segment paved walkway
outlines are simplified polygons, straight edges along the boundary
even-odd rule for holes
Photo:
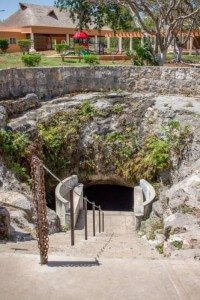
[[[5,300],[62,300],[105,300],[109,299],[122,300],[144,299],[153,300],[165,300],[181,299],[186,300],[193,299],[197,300],[200,299],[200,266],[198,262],[191,261],[157,260],[129,259],[100,259],[98,263],[91,259],[77,258],[57,256],[50,255],[48,266],[40,266],[38,263],[38,256],[25,254],[10,254],[0,253],[0,264],[1,268],[0,277],[0,299]]]
[[[128,212],[106,212],[105,219],[105,233],[92,237],[91,214],[89,212],[88,223],[89,234],[88,241],[84,241],[83,218],[79,219],[78,227],[76,231],[76,243],[74,247],[70,246],[70,233],[60,233],[50,236],[49,263],[47,266],[40,266],[37,245],[36,241],[0,244],[0,299],[5,300],[47,300],[91,300],[136,300],[140,299],[157,300],[180,299],[187,300],[189,299],[200,300],[200,262],[192,260],[175,260],[163,259],[155,250],[151,249],[148,243],[144,240],[139,238],[133,230],[133,225],[134,221],[133,214]]]
[[[83,215],[80,216],[77,228],[75,232],[75,246],[71,247],[70,242],[70,232],[62,233],[58,233],[50,236],[49,245],[49,253],[57,255],[62,255],[76,257],[84,257],[93,258],[97,257],[112,258],[137,258],[154,259],[160,257],[155,249],[151,249],[148,242],[138,237],[137,233],[133,230],[134,226],[134,217],[132,212],[105,212],[105,232],[100,234],[98,232],[98,211],[96,215],[96,236],[92,237],[92,212],[88,211],[88,240],[84,241],[84,234]],[[37,241],[32,241],[26,242],[18,242],[16,243],[10,242],[0,246],[0,252],[15,253],[17,252],[29,254],[37,254],[38,252]]]

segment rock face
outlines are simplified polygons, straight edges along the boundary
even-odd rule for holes
[[[164,255],[182,255],[188,251],[195,250],[193,257],[198,257],[200,235],[199,237],[200,211],[200,132],[199,126],[200,114],[200,101],[198,96],[172,95],[159,95],[151,93],[125,93],[119,92],[106,92],[70,95],[41,103],[41,107],[31,111],[26,112],[17,118],[11,119],[9,126],[14,130],[25,132],[32,137],[38,134],[38,123],[50,118],[54,119],[56,112],[69,112],[70,114],[86,100],[93,106],[84,110],[84,118],[93,113],[98,112],[94,117],[89,116],[86,123],[81,124],[80,132],[73,131],[77,137],[78,141],[70,156],[71,160],[75,159],[69,171],[83,176],[79,179],[87,183],[96,182],[113,183],[129,185],[136,183],[136,179],[131,183],[127,181],[128,173],[132,174],[135,165],[144,153],[140,151],[140,156],[136,156],[136,160],[132,164],[122,163],[121,155],[126,158],[129,154],[132,159],[139,149],[143,149],[146,139],[150,136],[159,137],[162,141],[164,136],[169,135],[169,128],[163,132],[163,127],[170,123],[175,127],[174,144],[174,151],[170,163],[151,180],[157,180],[157,200],[153,205],[150,219],[144,221],[141,234],[147,237]],[[181,87],[184,81],[187,89],[188,82],[192,80],[192,74],[200,71],[194,70],[176,70],[163,69],[162,73],[156,68],[147,68],[144,80],[137,81],[137,88],[145,89],[146,78],[151,76],[149,69],[154,71],[163,78],[158,78],[159,92],[162,88],[161,83],[165,80],[163,90],[164,92],[168,84],[172,85],[172,91],[179,90],[177,83],[182,80]],[[9,196],[10,205],[18,205],[18,212],[10,212],[12,221],[20,227],[23,219],[25,228],[30,221],[26,207],[27,202],[22,196],[16,197]],[[21,184],[16,184],[11,174],[0,166],[0,179],[3,189],[10,193],[14,191],[24,195]],[[57,216],[49,210],[48,214],[51,227],[51,232],[55,232],[59,226]],[[138,74],[134,73],[134,69],[130,69],[128,73],[131,77],[129,83],[130,91],[133,78],[138,79]],[[187,131],[187,124],[191,133],[188,137],[186,146],[182,149]],[[38,92],[48,93],[49,86],[42,89],[39,81]],[[60,76],[70,74],[70,69],[61,71]],[[155,151],[156,162],[160,163],[160,153]],[[41,81],[50,70],[41,71]],[[178,129],[179,125],[186,129],[179,135]],[[168,146],[158,143],[156,150]],[[146,174],[144,165],[139,179]],[[125,141],[124,147],[119,147],[124,140],[124,136],[129,138]],[[155,80],[149,83],[148,90],[155,84]],[[114,160],[113,159],[116,149],[120,150]],[[83,171],[86,167],[87,173],[80,172],[80,165]],[[101,73],[97,73],[94,68],[95,76],[101,76]],[[107,75],[113,73],[107,67]],[[62,178],[66,177],[66,173],[59,174]],[[140,69],[139,73],[144,75],[144,69]],[[146,157],[146,161],[152,159],[151,155]],[[49,98],[53,97],[53,92],[48,94]],[[195,85],[195,95],[199,88]],[[81,69],[80,76],[86,73]],[[32,77],[39,72],[38,68]],[[166,78],[171,80],[166,84]],[[130,151],[130,145],[135,148]],[[19,185],[19,191],[15,190]],[[119,172],[115,172],[117,167]],[[149,150],[144,148],[145,152]]]
[[[32,93],[33,94],[27,94],[25,97],[15,101],[11,100],[1,101],[1,104],[5,109],[9,118],[11,117],[15,117],[27,111],[28,110],[37,108],[41,105],[40,104],[39,100],[36,94]],[[0,112],[1,114],[1,109]]]
[[[3,239],[9,238],[11,234],[11,233],[10,216],[8,210],[5,208],[1,206],[0,207],[0,240]]]
[[[47,213],[48,222],[49,226],[49,234],[52,234],[60,231],[61,230],[60,221],[58,216],[55,211],[52,210],[48,208]]]
[[[62,96],[68,93],[88,91],[101,91],[102,89],[106,91],[111,90],[121,89],[125,91],[138,92],[151,92],[163,94],[183,94],[196,95],[200,94],[200,68],[192,68],[148,67],[139,68],[134,66],[116,67],[108,67],[100,66],[95,68],[85,67],[80,68],[72,67],[35,68],[13,69],[1,70],[0,72],[1,92],[0,99],[20,98],[29,93],[35,93],[41,99],[51,99],[55,97]]]
[[[8,170],[4,163],[2,159],[0,159],[0,201],[1,205],[0,214],[0,221],[1,219],[1,212],[4,217],[2,217],[5,221],[9,230],[9,238],[12,234],[12,237],[18,240],[31,239],[31,237],[35,237],[35,224],[33,211],[32,196],[31,192],[28,187],[24,184],[20,183],[12,172]],[[59,222],[58,217],[55,212],[48,208],[49,233],[51,234],[60,231],[60,226]]]
[[[6,123],[7,113],[6,112],[6,108],[5,110],[4,106],[0,106],[0,129],[5,127]]]

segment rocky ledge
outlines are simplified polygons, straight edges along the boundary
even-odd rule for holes
[[[180,95],[156,95],[152,93],[127,93],[119,91],[117,92],[87,93],[71,95],[45,102],[38,102],[35,95],[27,96],[26,99],[32,99],[30,106],[20,99],[21,106],[16,108],[6,101],[4,107],[0,111],[0,117],[2,127],[28,135],[30,139],[40,139],[45,161],[62,178],[73,173],[78,174],[80,179],[83,183],[96,182],[107,182],[134,186],[141,177],[146,178],[152,182],[157,192],[157,198],[153,205],[151,214],[148,219],[143,221],[139,234],[156,247],[159,252],[167,256],[187,256],[196,258],[200,257],[200,129],[200,97]],[[32,231],[32,211],[30,191],[14,177],[13,173],[6,168],[2,159],[0,171],[1,192],[2,205],[10,211],[11,223],[15,225],[16,231],[20,227]],[[55,146],[56,154],[48,147],[53,134],[60,132]],[[5,125],[5,116],[6,112],[11,117],[9,124]],[[62,164],[65,168],[61,167],[56,160],[58,156],[63,159]],[[63,137],[62,130],[68,128],[67,134]],[[53,165],[50,158],[54,157]],[[70,162],[66,160],[70,156]]]

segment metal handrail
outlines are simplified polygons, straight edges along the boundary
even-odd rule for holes
[[[84,197],[88,200],[86,201],[92,205],[94,204],[92,203],[94,203],[95,207],[98,208],[100,207],[96,205],[95,204],[94,202],[91,202],[86,198],[88,197]]]
[[[96,205],[95,202],[92,202],[87,199],[87,197],[84,197],[84,208],[85,214],[84,212],[85,228],[85,240],[89,239],[88,238],[88,234],[87,227],[88,229],[87,218],[87,203],[91,204],[92,206],[93,224],[93,236],[97,235],[96,234],[96,230],[95,215],[95,208],[97,208],[99,213],[99,233],[104,232],[105,225],[104,216],[104,212],[102,212],[101,207]]]
[[[93,217],[93,236],[97,235],[96,234],[95,211],[95,208],[97,208],[99,212],[99,233],[104,232],[104,224],[105,226],[104,219],[104,212],[102,212],[100,204],[98,207],[95,203],[88,200],[87,197],[85,197],[83,198],[84,202],[84,209],[85,229],[85,240],[89,239],[88,238],[88,233],[87,214],[87,203],[91,204],[92,205]],[[66,186],[67,189],[68,187],[70,194],[70,213],[71,233],[71,245],[74,246],[75,244],[75,233],[74,214],[74,198],[73,193],[74,193],[79,196],[81,196],[73,189],[76,187]],[[48,173],[55,179],[60,183],[64,182],[58,178],[52,171],[41,162],[45,171]]]

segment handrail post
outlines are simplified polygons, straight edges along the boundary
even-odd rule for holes
[[[99,233],[101,233],[101,206],[99,206]]]
[[[71,189],[70,192],[70,213],[71,229],[71,245],[72,247],[75,243],[74,230],[74,204],[73,193],[73,189]]]
[[[102,232],[104,232],[104,212],[102,212]]]
[[[85,240],[87,240],[87,198],[84,198],[84,213],[85,227]]]
[[[93,236],[95,236],[95,202],[92,203],[93,217]]]

